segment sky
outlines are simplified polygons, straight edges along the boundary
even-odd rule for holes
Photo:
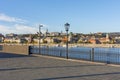
[[[28,33],[37,33],[38,31],[39,25],[41,24],[44,26],[41,28],[42,32],[45,32],[47,28],[49,32],[65,32],[64,24],[68,22],[70,24],[70,28],[69,30],[70,32],[79,33],[87,33],[106,32],[120,32],[120,0],[0,0],[0,33],[4,34],[13,33],[21,34]]]

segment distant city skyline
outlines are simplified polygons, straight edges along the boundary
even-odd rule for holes
[[[0,1],[0,33],[4,34],[13,33],[21,34],[24,33],[37,33],[39,24],[43,24],[45,26],[42,28],[42,32],[45,32],[47,28],[49,32],[60,32],[62,31],[65,32],[64,25],[66,22],[70,23],[70,32],[79,33],[88,33],[93,32],[91,33],[102,32],[120,32],[120,0],[18,0],[2,0],[4,1]]]

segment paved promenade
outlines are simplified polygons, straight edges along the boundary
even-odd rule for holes
[[[10,54],[6,54],[0,53],[0,80],[120,80],[120,67],[110,66],[99,64],[94,64],[81,62],[68,60],[62,59],[51,58],[42,56],[36,57],[30,56],[16,55]]]

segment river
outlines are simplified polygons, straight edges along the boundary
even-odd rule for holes
[[[68,57],[74,59],[79,59],[93,61],[98,62],[100,62],[109,63],[107,64],[111,63],[116,64],[120,64],[120,48],[105,48],[97,47],[93,48],[89,47],[70,47],[68,50]],[[40,49],[40,53],[43,55],[55,56],[60,57],[64,57],[65,59],[66,55],[66,48],[64,47],[54,47],[56,46],[50,47],[46,46],[42,46]],[[38,54],[39,54],[39,47],[37,46],[32,46],[31,49],[31,53]]]

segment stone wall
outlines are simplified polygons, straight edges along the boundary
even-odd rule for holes
[[[17,54],[29,55],[29,46],[27,45],[0,45],[0,52],[10,53]]]

